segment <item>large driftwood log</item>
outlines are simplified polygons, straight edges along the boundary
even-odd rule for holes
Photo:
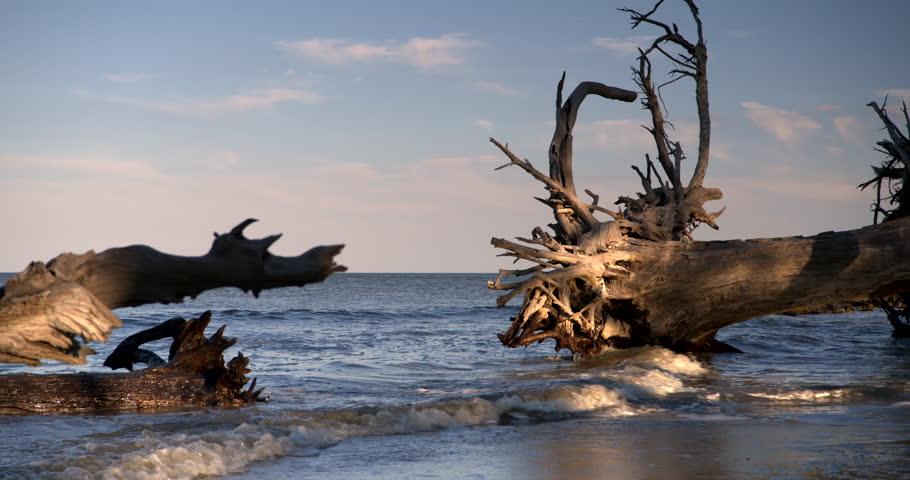
[[[910,218],[845,232],[832,232],[806,237],[706,242],[656,242],[628,239],[594,256],[569,254],[557,260],[568,266],[548,273],[540,273],[518,284],[505,284],[500,277],[492,286],[513,290],[499,299],[502,306],[513,296],[525,294],[525,305],[510,329],[499,337],[508,347],[524,346],[546,338],[555,338],[558,347],[582,354],[597,353],[604,349],[655,344],[678,350],[717,349],[712,335],[721,328],[756,317],[810,305],[833,303],[846,299],[887,296],[910,289],[910,262],[894,260],[910,257]],[[502,239],[493,239],[493,245],[541,259],[554,259],[553,251],[532,249]]]
[[[626,102],[636,99],[635,92],[583,82],[562,106],[564,75],[557,88],[557,126],[549,153],[549,175],[544,174],[495,139],[490,141],[510,159],[503,167],[517,166],[544,184],[550,198],[538,199],[552,208],[556,222],[551,226],[553,235],[535,227],[530,238],[517,238],[521,243],[494,238],[492,244],[507,251],[501,255],[532,262],[532,267],[503,271],[488,287],[509,292],[498,298],[499,307],[522,295],[523,304],[508,330],[498,336],[506,347],[522,346],[553,338],[557,349],[565,348],[584,356],[611,348],[657,344],[678,350],[735,351],[713,338],[717,329],[745,320],[798,307],[910,292],[910,219],[852,231],[804,237],[718,242],[695,242],[691,233],[702,223],[714,228],[723,210],[708,214],[703,204],[723,197],[719,189],[703,187],[709,159],[711,127],[708,104],[707,53],[699,11],[693,0],[686,0],[698,38],[694,43],[683,37],[678,26],[654,19],[663,0],[647,13],[622,8],[631,16],[633,29],[643,24],[658,28],[660,35],[641,53],[633,73],[651,122],[645,127],[655,141],[656,161],[646,154],[644,171],[634,166],[644,189],[634,197],[620,196],[615,203],[621,207],[614,211],[598,205],[599,196],[585,189],[592,203],[579,200],[572,175],[572,131],[578,106],[588,93]],[[682,176],[685,155],[679,142],[671,140],[671,127],[662,108],[660,88],[683,79],[693,79],[699,124],[698,154],[688,183]],[[657,87],[652,79],[651,54],[657,54],[671,65],[671,79]],[[599,212],[609,216],[607,222],[594,218]],[[520,278],[507,283],[509,276]]]
[[[224,326],[207,339],[203,333],[211,318],[210,311],[188,322],[182,319],[172,319],[156,327],[137,334],[125,340],[105,364],[115,369],[122,367],[131,369],[134,362],[150,363],[157,366],[128,373],[93,374],[89,373],[36,375],[32,374],[7,375],[0,378],[0,414],[9,415],[34,414],[78,414],[154,410],[192,406],[235,407],[247,405],[258,401],[262,390],[255,390],[255,379],[249,388],[245,389],[248,360],[240,353],[226,365],[221,352],[235,344],[236,340],[223,337]],[[144,350],[137,355],[138,346],[146,342],[167,337],[174,337],[169,356],[170,360],[165,365],[154,353]]]
[[[81,255],[68,253],[60,255],[47,263],[34,262],[24,271],[9,279],[0,292],[0,362],[13,362],[37,365],[43,358],[79,364],[85,363],[85,356],[94,352],[79,341],[106,341],[111,329],[121,326],[121,322],[110,310],[116,308],[146,304],[179,302],[207,290],[223,287],[238,287],[257,296],[262,289],[303,285],[321,281],[335,272],[345,271],[346,267],[335,263],[333,258],[343,250],[343,245],[317,246],[298,256],[285,257],[272,254],[267,249],[282,236],[274,235],[260,239],[246,239],[243,230],[257,220],[247,219],[225,234],[217,234],[208,253],[197,257],[166,254],[144,245],[113,248],[97,254],[91,251]]]
[[[885,158],[880,167],[872,167],[876,177],[858,186],[864,189],[872,185],[876,186],[876,201],[872,207],[874,214],[873,220],[876,225],[881,214],[883,222],[887,222],[910,216],[910,150],[910,115],[907,108],[906,102],[902,102],[901,111],[905,120],[906,134],[891,120],[884,105],[880,106],[874,101],[868,104],[876,113],[883,124],[888,137],[878,143],[879,147],[878,151],[884,154]],[[910,338],[910,292],[889,298],[877,299],[893,328],[892,336],[900,338]]]

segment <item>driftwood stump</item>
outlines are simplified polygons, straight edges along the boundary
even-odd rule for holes
[[[127,373],[92,374],[88,373],[36,375],[32,373],[0,376],[0,415],[113,413],[156,410],[191,406],[234,407],[248,405],[260,400],[261,389],[255,390],[256,380],[246,389],[249,359],[239,354],[225,365],[222,353],[237,340],[223,337],[224,326],[207,339],[203,333],[211,320],[211,312],[206,312],[198,318],[190,320],[173,319],[127,338],[106,361],[105,365],[114,369],[121,368],[133,369],[133,364],[139,362],[155,366]],[[169,362],[165,363],[153,353],[139,348],[144,343],[166,337],[175,337],[170,348]]]

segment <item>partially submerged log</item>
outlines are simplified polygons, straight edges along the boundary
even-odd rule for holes
[[[903,133],[897,125],[890,118],[885,107],[888,98],[881,107],[875,101],[868,104],[876,113],[884,125],[884,129],[889,137],[877,143],[881,147],[877,150],[886,156],[880,167],[872,167],[876,177],[858,187],[864,189],[872,185],[876,186],[876,201],[872,207],[874,214],[874,223],[878,225],[880,214],[883,222],[887,222],[910,216],[910,141],[910,115],[907,108],[906,102],[902,102],[901,111],[904,117],[907,134]],[[877,299],[893,328],[892,336],[898,338],[910,338],[910,292],[890,298]]]
[[[696,31],[697,41],[686,40],[675,23],[667,24],[654,18],[663,0],[646,14],[627,8],[634,28],[643,24],[658,28],[660,35],[640,55],[634,75],[652,123],[644,127],[654,139],[656,161],[646,154],[644,170],[634,166],[644,190],[633,197],[619,196],[616,211],[598,205],[599,196],[585,189],[592,202],[579,200],[572,177],[572,130],[579,105],[589,93],[626,102],[636,99],[636,92],[583,82],[562,105],[564,75],[557,88],[557,125],[549,153],[549,175],[544,174],[500,142],[490,139],[510,160],[501,167],[516,166],[544,184],[550,198],[539,200],[552,209],[556,222],[550,225],[553,234],[534,227],[530,238],[517,238],[521,243],[495,238],[491,244],[506,251],[502,255],[533,263],[529,268],[502,271],[488,287],[509,292],[497,299],[500,308],[521,295],[523,304],[508,330],[498,336],[507,347],[523,346],[553,338],[558,351],[564,348],[581,355],[597,354],[605,349],[659,344],[679,351],[735,351],[714,338],[718,329],[752,318],[805,306],[910,292],[910,219],[840,233],[828,232],[816,236],[717,242],[695,242],[692,233],[701,224],[717,229],[716,220],[724,210],[708,213],[703,204],[723,197],[719,189],[703,187],[709,159],[711,125],[708,106],[707,53],[699,11],[693,0],[686,0]],[[699,123],[699,136],[696,163],[687,182],[681,171],[686,157],[680,143],[671,139],[671,128],[661,107],[660,88],[682,79],[693,79]],[[651,54],[659,55],[671,64],[671,79],[658,87],[652,79]],[[596,219],[595,214],[607,214],[607,221]],[[520,278],[507,283],[509,276]]]
[[[104,364],[115,369],[121,367],[131,370],[135,361],[150,362],[156,366],[128,373],[93,374],[89,373],[37,375],[33,374],[4,375],[1,380],[4,387],[0,391],[0,414],[9,415],[34,414],[78,414],[157,410],[190,406],[235,407],[248,405],[261,400],[262,389],[255,390],[256,379],[246,388],[249,359],[239,354],[225,365],[222,353],[237,341],[223,337],[224,326],[207,339],[203,333],[211,318],[211,312],[206,312],[198,318],[190,320],[174,319],[126,339]],[[170,349],[169,361],[165,364],[151,351],[135,354],[141,344],[170,336],[175,337]]]
[[[85,355],[95,353],[82,342],[107,340],[110,330],[122,324],[111,309],[144,304],[181,302],[187,296],[194,298],[203,291],[223,287],[236,287],[258,296],[261,290],[320,282],[333,273],[347,270],[344,266],[335,263],[333,258],[343,250],[343,245],[317,246],[298,256],[286,257],[273,254],[267,250],[281,235],[274,235],[260,239],[247,239],[242,232],[256,219],[247,219],[225,234],[217,234],[208,253],[197,257],[170,255],[143,245],[114,248],[96,254],[91,251],[80,255],[65,253],[46,263],[34,262],[24,271],[9,279],[4,287],[0,287],[0,361],[39,365],[41,359],[52,359],[75,364],[85,364]]]
[[[846,232],[831,232],[805,237],[705,242],[653,242],[629,238],[602,252],[593,255],[555,252],[530,248],[501,239],[493,239],[493,245],[519,253],[524,258],[560,262],[566,266],[549,272],[539,272],[523,282],[503,284],[503,273],[491,287],[512,290],[498,301],[501,306],[513,297],[524,293],[525,303],[509,330],[499,336],[504,344],[511,347],[527,345],[550,337],[556,340],[558,350],[564,348],[587,356],[606,349],[658,344],[679,351],[722,349],[712,336],[718,329],[746,320],[807,305],[834,303],[845,298],[882,297],[910,289],[910,262],[898,262],[894,259],[910,258],[910,218]]]

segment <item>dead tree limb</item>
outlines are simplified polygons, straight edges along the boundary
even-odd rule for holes
[[[150,360],[148,353],[138,355],[134,352],[143,343],[164,336],[174,336],[169,361],[165,364],[128,373],[93,374],[89,373],[40,375],[30,374],[4,375],[0,392],[0,415],[43,414],[78,414],[157,410],[170,408],[194,406],[233,407],[248,405],[260,400],[261,389],[255,389],[255,380],[246,388],[249,359],[240,354],[225,365],[223,351],[235,344],[236,340],[223,337],[224,326],[206,339],[204,332],[211,319],[211,312],[206,312],[198,318],[190,320],[173,319],[129,338],[123,342],[104,364],[114,368],[130,366],[137,359]],[[145,340],[138,341],[137,335]]]
[[[530,238],[518,238],[520,243],[494,238],[491,244],[506,251],[502,255],[533,263],[534,267],[502,271],[489,288],[508,292],[498,298],[499,307],[520,296],[523,300],[520,310],[500,339],[508,347],[523,346],[553,338],[558,350],[564,348],[586,356],[611,348],[659,344],[678,350],[730,351],[713,337],[719,328],[756,317],[803,306],[910,291],[910,262],[895,262],[910,257],[910,223],[905,220],[859,230],[802,237],[722,242],[694,242],[692,233],[701,223],[717,229],[716,220],[724,210],[708,213],[704,203],[722,198],[721,190],[703,186],[710,158],[711,127],[708,98],[707,53],[699,11],[693,0],[684,0],[696,29],[695,42],[686,38],[677,25],[656,19],[662,0],[646,13],[626,8],[634,29],[642,24],[656,28],[661,35],[642,51],[632,73],[650,117],[649,130],[656,150],[655,161],[646,153],[644,168],[633,167],[645,190],[633,196],[619,196],[617,212],[597,206],[598,195],[588,192],[594,204],[583,203],[576,195],[572,173],[572,130],[580,101],[593,83],[581,83],[578,100],[561,105],[564,75],[557,91],[557,126],[549,151],[550,171],[546,176],[494,138],[490,141],[510,159],[506,166],[517,166],[542,183],[551,196],[544,201],[554,212],[553,235],[536,226]],[[690,78],[693,82],[699,125],[697,160],[688,180],[682,173],[686,156],[680,142],[673,139],[660,94],[661,88]],[[653,79],[651,56],[660,54],[671,62],[670,79],[659,86]],[[634,92],[603,86],[606,97],[631,102]],[[603,212],[610,217],[602,221],[594,215]]]
[[[85,356],[94,352],[79,341],[106,341],[111,329],[121,326],[121,321],[109,310],[151,303],[178,303],[188,296],[194,298],[203,291],[223,287],[236,287],[258,296],[261,290],[320,282],[333,273],[347,270],[344,266],[335,263],[333,258],[343,250],[343,245],[317,246],[298,256],[286,257],[273,254],[267,250],[281,235],[274,235],[260,239],[247,239],[242,232],[256,219],[248,219],[224,234],[217,234],[208,253],[201,256],[180,256],[167,254],[143,245],[114,248],[96,254],[92,251],[79,255],[65,252],[47,263],[33,262],[24,271],[9,279],[0,293],[0,361],[38,365],[41,359],[50,359],[79,364],[85,363]]]

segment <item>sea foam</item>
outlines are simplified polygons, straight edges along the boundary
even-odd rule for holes
[[[654,411],[655,407],[642,399],[662,398],[677,392],[688,391],[682,376],[704,373],[706,368],[691,358],[662,349],[647,349],[616,366],[594,375],[584,374],[590,380],[580,384],[566,384],[534,390],[485,395],[475,395],[421,403],[323,411],[289,410],[284,414],[256,418],[252,415],[243,416],[247,420],[233,429],[197,434],[168,434],[145,432],[136,440],[102,449],[85,449],[91,454],[82,459],[59,460],[49,469],[59,472],[58,478],[119,480],[124,479],[160,480],[167,479],[185,479],[241,473],[257,462],[287,455],[317,455],[320,449],[328,448],[352,437],[411,434],[451,428],[484,426],[523,420],[536,421],[586,414],[613,417],[623,417]]]

